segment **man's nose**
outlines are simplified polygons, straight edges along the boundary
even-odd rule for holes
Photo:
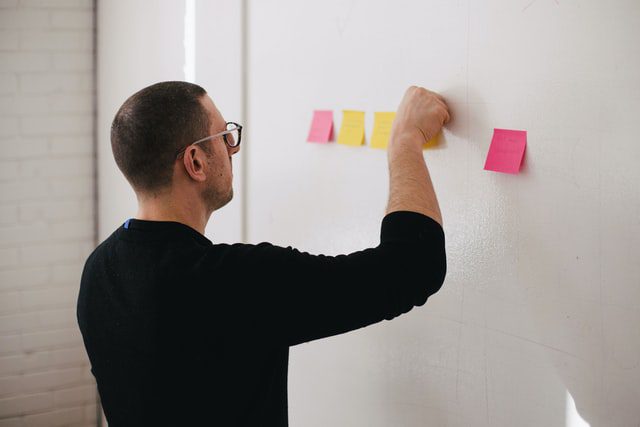
[[[235,147],[227,147],[229,152],[230,156],[232,156],[237,153],[240,149],[240,147],[239,145]]]

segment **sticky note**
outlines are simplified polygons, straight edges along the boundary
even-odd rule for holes
[[[433,148],[437,146],[438,144],[438,140],[440,133],[434,135],[430,140],[423,143],[423,149]]]
[[[396,112],[374,112],[374,119],[373,132],[371,138],[371,147],[374,148],[383,149],[387,148],[389,141],[391,131],[392,123],[395,117]]]
[[[307,139],[307,142],[312,142],[327,143],[333,139],[333,111],[327,110],[315,110]]]
[[[364,144],[364,111],[343,110],[343,118],[337,142],[340,144],[355,146],[360,146]]]
[[[519,173],[526,145],[527,137],[526,131],[517,130],[495,129],[484,168],[486,170],[515,174]]]
[[[371,148],[387,149],[389,143],[392,124],[395,117],[396,112],[374,112],[374,122],[373,131],[371,139]],[[429,140],[423,143],[423,149],[436,147],[438,141],[438,134]]]

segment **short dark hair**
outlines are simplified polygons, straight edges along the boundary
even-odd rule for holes
[[[111,146],[116,163],[135,191],[152,192],[170,186],[172,182],[173,168],[177,152],[192,142],[207,136],[209,129],[209,119],[206,109],[201,103],[201,98],[207,93],[203,88],[195,84],[179,81],[168,81],[154,84],[138,91],[127,99],[116,114],[111,127]]]

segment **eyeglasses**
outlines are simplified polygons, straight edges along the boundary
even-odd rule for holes
[[[205,137],[190,144],[179,151],[176,155],[176,159],[179,159],[184,153],[189,146],[201,143],[222,136],[225,144],[231,148],[239,147],[241,140],[242,130],[243,126],[233,122],[226,122],[226,130],[210,136]]]

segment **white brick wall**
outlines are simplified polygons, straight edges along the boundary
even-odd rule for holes
[[[96,426],[96,390],[75,318],[75,306],[83,261],[94,246],[93,109],[94,84],[93,77],[93,0],[0,0],[0,427],[55,426]]]

